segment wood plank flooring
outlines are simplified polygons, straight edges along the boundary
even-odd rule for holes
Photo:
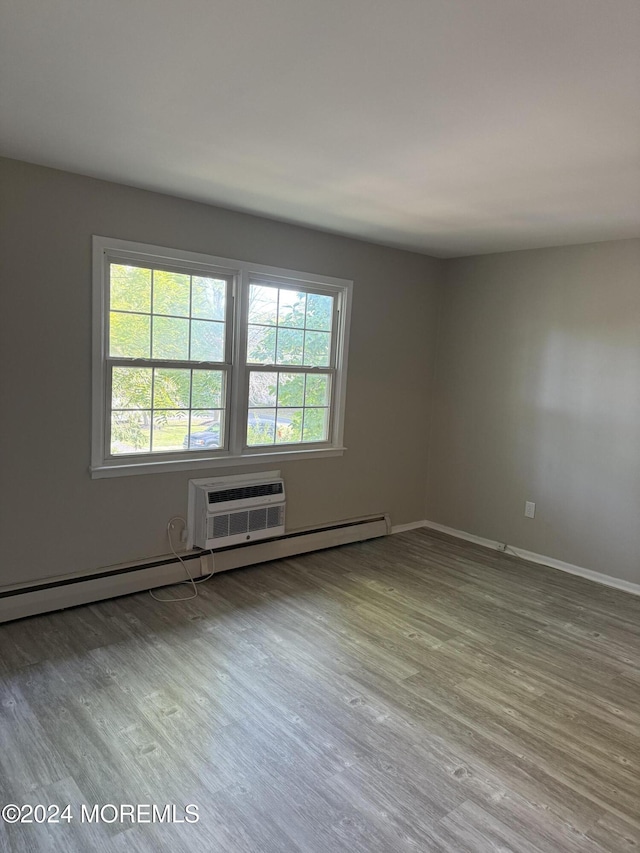
[[[1,851],[220,851],[224,853],[393,853],[402,851],[592,853],[640,850],[640,598],[423,530],[218,575],[200,586],[200,598],[180,604],[160,604],[145,593],[0,626],[0,803],[71,804],[73,821],[52,825],[0,825]],[[81,804],[154,804],[198,805],[198,824],[81,823]]]

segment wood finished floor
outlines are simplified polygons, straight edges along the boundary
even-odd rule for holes
[[[589,853],[640,850],[640,598],[421,530],[220,575],[201,585],[198,600],[170,606],[141,594],[0,626],[0,799],[4,803],[70,803],[78,816],[81,804],[196,803],[199,807],[199,824],[111,825],[0,826],[0,849],[10,851],[194,851],[303,853],[421,851]]]

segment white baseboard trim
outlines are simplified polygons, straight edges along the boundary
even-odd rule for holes
[[[426,522],[423,520],[397,525],[393,525],[390,532],[393,534],[405,532],[409,531],[426,526]]]
[[[176,560],[170,557],[158,557],[152,561],[161,565],[125,564],[105,568],[89,576],[76,574],[44,580],[27,588],[13,586],[0,589],[0,623],[42,613],[58,610],[185,581],[185,568]],[[186,563],[193,578],[279,559],[387,535],[390,531],[388,516],[377,516],[361,519],[353,519],[321,529],[293,531],[284,537],[217,552],[212,559],[208,552],[201,555],[185,552]]]
[[[501,543],[481,537],[431,521],[425,520],[422,524],[422,526],[439,531],[444,533],[494,550],[498,550]]]
[[[574,565],[557,559],[509,545],[506,554],[585,578],[594,582],[640,596],[640,584],[638,584]],[[426,527],[497,551],[503,551],[501,547],[504,543],[487,539],[431,521],[426,520],[414,526]]]

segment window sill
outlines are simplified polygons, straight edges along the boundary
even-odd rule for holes
[[[90,468],[91,479],[98,479],[157,473],[167,473],[175,471],[183,471],[259,465],[269,465],[276,462],[299,461],[303,459],[318,458],[326,458],[342,456],[346,447],[331,447],[311,450],[293,450],[278,452],[247,454],[240,456],[228,456],[216,458],[201,458],[196,460],[182,459],[171,461],[147,462],[119,464],[107,464]]]

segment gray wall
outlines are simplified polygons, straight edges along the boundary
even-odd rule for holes
[[[640,583],[640,240],[631,240],[458,259],[447,262],[440,322],[426,517],[449,526],[631,581]],[[524,519],[524,500],[537,501],[536,519]]]
[[[2,297],[0,317],[0,420],[3,429],[0,444],[0,585],[104,567],[168,552],[164,526],[171,515],[185,513],[188,472],[90,480],[90,235],[95,233],[355,280],[349,368],[344,458],[291,462],[280,466],[288,486],[288,527],[294,528],[387,511],[396,525],[423,517],[431,388],[441,262],[429,258],[157,194],[14,161],[0,160],[2,199],[0,270]]]
[[[473,257],[446,262],[166,196],[0,158],[0,284],[2,292],[0,319],[0,488],[1,586],[166,554],[165,523],[170,516],[185,513],[188,471],[92,481],[88,472],[90,443],[90,235],[94,233],[355,279],[345,438],[348,449],[344,457],[281,464],[288,485],[290,529],[388,511],[396,525],[426,517],[430,520],[640,583],[640,240]],[[531,521],[523,517],[524,500],[537,501],[537,516]],[[433,384],[438,313],[438,369]]]

